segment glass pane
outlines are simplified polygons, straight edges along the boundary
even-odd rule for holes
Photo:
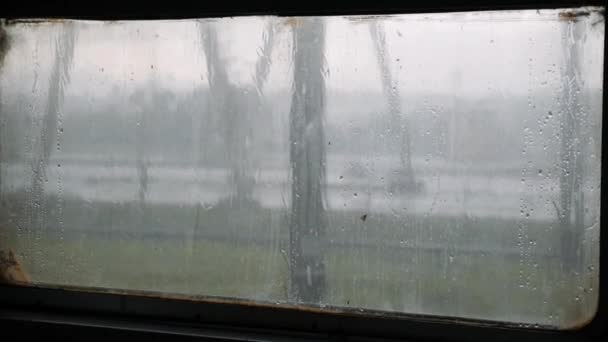
[[[266,303],[348,308],[364,313],[368,310],[461,317],[561,328],[579,327],[595,315],[598,296],[601,137],[604,19],[600,7],[575,10],[544,10],[353,17],[244,17],[224,19],[114,22],[66,21],[7,22],[0,32],[0,245],[4,280],[25,284],[105,288],[166,294],[220,296]]]

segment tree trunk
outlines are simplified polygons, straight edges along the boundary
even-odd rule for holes
[[[65,90],[69,81],[69,70],[72,65],[72,61],[74,53],[75,37],[75,33],[74,28],[71,23],[64,24],[62,33],[55,43],[55,56],[51,72],[46,110],[43,120],[38,146],[39,150],[39,155],[33,166],[32,190],[33,202],[35,206],[44,206],[44,182],[47,177],[46,170],[53,150],[57,148],[55,140],[59,135],[59,126],[60,112]],[[38,221],[36,225],[40,226],[44,224],[45,220],[44,214],[46,211],[39,208],[34,208],[34,212],[38,213]]]
[[[290,300],[297,302],[312,303],[319,303],[325,293],[326,283],[324,256],[324,239],[327,223],[324,201],[326,155],[323,125],[323,116],[325,107],[324,60],[325,28],[323,19],[313,18],[305,18],[297,21],[293,30],[294,81],[290,117],[290,161],[292,185],[289,244],[290,272],[291,287],[290,292]]]
[[[234,188],[234,193],[230,196],[240,203],[244,203],[251,198],[253,189],[249,154],[247,150],[247,141],[249,136],[247,112],[251,108],[243,108],[242,103],[245,92],[229,82],[225,59],[220,56],[217,34],[213,24],[206,24],[200,28],[208,74],[209,94],[209,110],[219,124],[226,151],[227,163],[230,170],[230,182]]]
[[[10,48],[9,43],[9,38],[4,26],[4,23],[0,21],[0,76],[3,70],[4,61],[7,54]],[[2,90],[0,86],[0,162],[3,156],[2,143],[2,130],[4,122],[3,121],[3,117],[5,114],[3,113],[2,104],[3,100],[2,95]],[[2,189],[2,171],[0,167],[0,194]]]
[[[392,147],[397,149],[396,153],[399,155],[401,166],[407,175],[405,188],[415,187],[415,180],[411,160],[411,143],[408,128],[401,116],[402,109],[398,91],[390,70],[388,62],[385,33],[383,28],[379,22],[374,22],[370,24],[370,34],[375,47],[376,58],[380,72],[383,91],[388,100],[390,123],[391,121],[391,130],[394,130]]]
[[[578,119],[581,104],[579,99],[580,87],[580,81],[577,76],[580,62],[579,54],[582,29],[581,24],[574,18],[563,24],[564,40],[564,71],[562,75],[562,107],[560,131],[561,142],[560,151],[560,175],[559,180],[560,188],[559,211],[559,223],[562,230],[562,254],[568,267],[572,270],[578,270],[582,260],[581,251],[581,245],[582,241],[581,230],[583,226],[584,212],[582,185],[583,170],[582,159],[578,154],[583,146],[580,142],[580,123]]]
[[[148,163],[146,159],[146,148],[147,144],[146,137],[146,113],[145,111],[149,109],[145,100],[146,100],[144,95],[142,95],[142,106],[138,109],[136,121],[136,130],[135,134],[136,142],[135,150],[136,156],[136,168],[138,180],[138,199],[139,209],[141,212],[142,224],[143,226],[143,220],[145,213],[145,202],[148,189]]]

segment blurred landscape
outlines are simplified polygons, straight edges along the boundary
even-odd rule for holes
[[[29,192],[31,167],[22,151],[3,164],[2,228],[12,245],[17,247],[34,278],[46,283],[222,296],[281,302],[287,301],[288,236],[290,185],[288,163],[283,141],[258,142],[260,147],[271,151],[256,154],[251,198],[237,199],[220,143],[208,149],[217,156],[192,161],[190,129],[187,113],[177,111],[159,114],[182,126],[167,130],[162,119],[150,120],[149,130],[168,134],[151,134],[147,169],[148,181],[144,207],[138,200],[139,184],[135,152],[129,150],[134,143],[120,111],[94,114],[79,123],[76,115],[66,111],[61,149],[45,169],[45,194],[39,197]],[[558,199],[558,165],[551,164],[552,144],[535,156],[533,167],[519,159],[521,148],[513,148],[518,137],[504,134],[504,140],[474,137],[495,145],[496,154],[486,152],[493,147],[484,144],[476,158],[462,156],[463,162],[446,160],[445,152],[414,153],[413,168],[424,189],[417,193],[390,186],[401,181],[394,169],[398,159],[376,151],[359,141],[359,145],[346,143],[359,127],[341,126],[328,131],[327,180],[325,188],[328,222],[324,239],[329,287],[323,304],[433,314],[516,320],[527,319],[555,325],[576,315],[569,309],[593,290],[593,268],[582,270],[586,285],[578,286],[562,259],[560,243],[562,237],[553,202]],[[431,147],[441,135],[415,129],[414,149]],[[596,239],[598,208],[589,207],[587,239]],[[110,135],[100,133],[94,118],[102,118]],[[264,134],[260,138],[281,140],[282,136]],[[589,183],[588,194],[600,193]],[[497,291],[518,295],[496,296]]]
[[[176,41],[198,38],[206,66],[199,83],[175,86],[161,79],[174,71],[145,61],[145,76],[134,83],[127,51],[157,51],[144,44],[158,39],[148,22],[102,27],[81,22],[64,27],[19,25],[7,28],[16,50],[8,50],[0,102],[0,246],[14,249],[35,283],[237,298],[265,302],[338,307],[496,320],[554,327],[573,327],[594,316],[597,300],[599,242],[602,90],[593,83],[601,51],[593,48],[604,39],[585,26],[590,36],[566,42],[539,29],[551,22],[533,22],[529,37],[558,43],[519,51],[527,63],[505,62],[517,84],[523,78],[529,87],[523,90],[464,65],[438,77],[449,86],[432,91],[389,64],[383,45],[376,45],[379,58],[363,63],[362,69],[378,69],[380,86],[357,90],[341,78],[355,73],[331,60],[339,22],[358,31],[363,23],[327,19],[327,31],[311,36],[306,22],[294,30],[294,42],[317,44],[327,36],[325,51],[288,45],[291,38],[277,28],[274,44],[267,28],[280,19],[265,18],[240,28],[237,22],[190,23],[182,32],[183,21],[162,24],[175,27]],[[95,46],[81,37],[98,31],[100,46],[106,44],[104,32],[126,32],[125,38],[109,49],[117,54],[103,67],[82,62]],[[248,29],[265,32],[253,57],[230,54],[229,49],[246,50],[236,37],[222,39],[221,33]],[[370,30],[371,40],[396,43],[409,23],[386,21],[386,33]],[[303,279],[319,288],[317,300],[294,296],[295,279]],[[100,73],[117,73],[123,68],[125,79],[111,79],[95,90],[97,79],[78,80],[95,68]],[[35,65],[33,75],[18,77],[19,58],[24,50]],[[225,66],[251,59],[251,82],[235,81],[246,76]],[[587,65],[571,53],[562,60],[551,60],[561,44],[567,44],[565,51],[587,51]],[[50,32],[58,36],[47,52],[35,38]],[[395,47],[391,61],[424,58]],[[323,68],[311,72],[299,59],[318,61]],[[460,91],[475,82],[488,91]],[[511,27],[500,21],[492,29],[508,33]],[[278,81],[288,69],[295,81]],[[490,43],[509,48],[513,40]],[[418,72],[434,76],[432,65]],[[192,62],[185,67],[192,72],[200,65]],[[54,62],[39,66],[45,57]],[[226,31],[209,29],[226,25]],[[272,87],[262,86],[267,77]]]

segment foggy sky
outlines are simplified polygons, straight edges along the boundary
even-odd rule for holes
[[[327,88],[343,90],[380,90],[381,85],[367,24],[371,20],[381,20],[386,30],[390,67],[395,74],[396,86],[401,93],[451,93],[457,96],[507,96],[511,94],[525,94],[531,89],[559,84],[559,71],[562,66],[562,22],[557,20],[558,10],[401,15],[376,17],[327,17]],[[181,92],[207,86],[205,60],[200,47],[200,34],[195,20],[178,21],[98,22],[78,21],[77,40],[71,83],[66,93],[97,97],[115,87],[129,94],[137,87],[152,80],[166,88]],[[270,91],[291,89],[291,25],[298,24],[296,19],[271,17],[240,17],[209,20],[217,26],[223,56],[233,82],[237,84],[253,84],[253,78],[266,20],[275,21],[277,30],[269,80],[266,89]],[[13,48],[7,58],[2,83],[8,93],[16,90],[42,94],[47,86],[47,79],[54,54],[53,49],[61,23],[12,26]],[[582,74],[588,88],[601,88],[601,74],[593,71],[601,70],[604,24],[591,25],[599,16],[582,17],[588,29],[583,56]]]

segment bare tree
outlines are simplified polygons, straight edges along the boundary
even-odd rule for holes
[[[145,132],[146,126],[145,113],[139,111],[138,116],[139,116],[136,131],[136,168],[139,182],[138,191],[138,201],[142,212],[145,208],[145,200],[149,182],[148,171],[148,167],[149,163],[146,157],[146,149]]]
[[[48,166],[52,152],[60,147],[56,143],[60,130],[59,123],[60,113],[64,96],[65,90],[70,80],[70,70],[72,63],[76,38],[75,29],[72,22],[68,22],[63,25],[61,35],[55,40],[55,53],[53,65],[49,81],[49,89],[45,115],[44,115],[40,134],[39,145],[39,156],[35,161],[33,167],[32,191],[39,204],[42,200],[44,188],[44,181],[47,177],[46,172],[46,167]]]
[[[401,180],[403,189],[410,190],[416,190],[418,187],[415,180],[411,159],[411,140],[408,128],[401,115],[402,111],[400,98],[398,90],[389,67],[389,62],[385,32],[381,22],[373,21],[369,26],[371,39],[375,46],[375,52],[377,63],[379,68],[383,91],[388,101],[388,106],[391,129],[395,131],[392,135],[393,139],[391,146],[396,149],[400,159],[401,167],[405,177]]]
[[[275,27],[273,21],[268,21],[263,34],[263,45],[258,53],[259,57],[256,62],[255,79],[256,92],[259,98],[263,98],[263,90],[270,71],[271,61],[271,57],[274,46]]]
[[[148,164],[146,149],[147,151],[146,130],[147,125],[146,114],[148,111],[153,110],[154,105],[151,101],[150,97],[155,95],[150,94],[150,89],[145,90],[137,90],[130,98],[131,101],[137,105],[135,114],[136,118],[135,139],[135,160],[138,183],[138,203],[142,220],[144,216],[146,195],[149,183],[148,170],[149,162]]]
[[[559,182],[560,188],[559,203],[556,207],[560,226],[563,232],[562,237],[562,253],[569,267],[577,267],[582,260],[581,253],[581,228],[584,222],[584,196],[582,188],[583,170],[583,160],[581,154],[582,144],[580,139],[581,129],[580,115],[581,103],[580,95],[581,81],[580,77],[581,49],[583,26],[578,17],[574,16],[560,16],[566,22],[562,23],[564,60],[562,79],[561,118],[560,127],[560,173]]]
[[[325,24],[322,18],[298,19],[293,25],[293,50],[294,70],[293,89],[290,116],[290,162],[292,186],[289,242],[290,274],[291,285],[290,300],[298,302],[319,303],[325,292],[326,284],[323,244],[327,223],[324,200],[326,173],[326,146],[323,125],[323,116],[325,108],[325,65],[324,60],[325,38]]]
[[[1,73],[4,65],[4,61],[7,54],[10,48],[9,39],[8,33],[6,31],[4,22],[0,22],[0,73]],[[0,87],[0,137],[2,137],[3,119],[4,115],[2,105],[3,100],[2,97],[2,90]],[[2,142],[0,138],[0,159],[1,161],[3,151],[2,150]],[[0,192],[2,188],[2,175],[0,169]]]
[[[200,24],[202,46],[206,60],[209,89],[209,110],[221,127],[224,144],[231,173],[230,179],[235,188],[234,196],[240,204],[251,199],[254,183],[252,172],[252,162],[248,145],[253,139],[253,131],[250,124],[259,110],[265,84],[270,68],[270,58],[274,42],[274,29],[271,23],[267,25],[263,39],[263,43],[256,66],[254,78],[255,86],[239,86],[231,83],[228,76],[226,60],[220,55],[217,33],[213,24]]]

